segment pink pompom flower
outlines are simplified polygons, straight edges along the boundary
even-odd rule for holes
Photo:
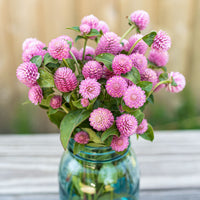
[[[35,38],[28,38],[23,42],[22,47],[23,51],[24,51],[30,47],[31,47],[35,46],[36,48],[43,49],[45,46],[45,44]]]
[[[91,29],[89,25],[85,24],[81,24],[80,26],[80,30],[82,35],[87,34],[89,33]]]
[[[67,35],[62,35],[60,36],[56,39],[66,40],[64,41],[71,42],[73,46],[73,43],[74,45],[73,39]]]
[[[109,27],[106,22],[102,21],[99,21],[98,27],[98,31],[100,31],[100,29],[103,33],[104,34],[108,32],[109,32]]]
[[[91,46],[86,46],[85,52],[85,56],[84,59],[88,61],[91,60],[93,60],[93,57],[91,57],[95,55],[95,51],[94,48],[90,47]],[[83,53],[83,47],[80,51],[80,59],[82,59]]]
[[[173,93],[177,93],[181,91],[185,88],[186,82],[185,78],[181,73],[177,72],[172,72],[168,74],[169,79],[172,79],[173,78],[176,84],[176,86],[172,86],[172,84],[171,83],[167,85],[166,90]]]
[[[81,99],[81,104],[83,107],[87,107],[89,104],[89,100],[84,98]]]
[[[139,126],[138,127],[136,131],[137,134],[142,134],[146,132],[148,128],[148,124],[146,119],[143,119]]]
[[[59,91],[64,92],[69,92],[74,90],[77,86],[77,79],[75,75],[70,68],[62,67],[61,67],[57,69],[54,75],[54,81],[56,86]]]
[[[129,137],[130,136],[134,134],[135,133],[138,126],[138,123],[136,119],[133,115],[128,114],[124,114],[122,115],[118,117],[117,116],[116,123],[117,129],[118,129],[121,135]]]
[[[85,63],[84,67],[83,65],[82,73],[85,79],[86,78],[94,78],[98,80],[99,79],[102,77],[103,70],[101,64],[96,61],[87,61],[89,62]]]
[[[62,96],[58,95],[56,95],[52,97],[50,101],[50,105],[53,109],[57,109],[61,107],[62,103]]]
[[[112,68],[115,74],[122,75],[120,74],[125,74],[130,71],[131,71],[132,67],[132,62],[130,58],[129,57],[129,56],[122,54],[115,56],[112,63]]]
[[[125,136],[121,135],[120,137],[114,136],[113,137],[111,144],[111,148],[116,151],[119,152],[123,151],[128,148],[129,144],[129,138]]]
[[[146,28],[150,21],[149,15],[146,11],[142,10],[138,10],[134,12],[130,15],[130,17],[131,21],[135,23],[135,24],[139,29],[140,30],[144,30]]]
[[[83,18],[81,21],[81,26],[83,24],[87,24],[90,28],[91,29],[98,29],[98,26],[99,22],[98,18],[93,15],[89,15],[84,17]]]
[[[74,137],[74,139],[77,143],[82,144],[87,144],[88,143],[90,139],[88,133],[84,132],[85,131],[81,131],[77,133],[76,133]]]
[[[124,95],[123,99],[126,105],[131,108],[138,108],[142,106],[143,106],[146,101],[146,98],[145,91],[144,91],[139,87],[133,84],[132,86],[129,86]]]
[[[90,120],[90,125],[95,129],[98,131],[105,131],[107,129],[111,127],[114,121],[114,117],[112,113],[107,109],[103,108],[99,108],[94,110],[93,111],[90,115],[89,122]]]
[[[34,85],[36,86],[32,86],[29,91],[28,95],[29,99],[33,104],[37,105],[38,103],[40,104],[43,98],[42,91],[42,90],[39,85]]]
[[[95,79],[87,78],[84,80],[82,80],[79,86],[79,92],[82,96],[83,98],[92,100],[93,99],[97,97],[98,96],[99,96],[101,89],[101,84],[97,82],[97,80]]]
[[[38,70],[37,66],[33,63],[29,62],[25,62],[23,63],[18,67],[16,71],[16,75],[19,81],[26,85],[26,86],[31,87],[37,83],[38,82],[36,82],[40,75],[38,71]]]
[[[152,82],[153,86],[152,88],[154,88],[157,83],[157,75],[155,71],[149,68],[148,68],[144,71],[145,72],[141,74],[141,81],[147,81]]]
[[[127,89],[127,85],[128,86],[126,81],[122,77],[118,76],[113,76],[113,77],[107,80],[106,85],[106,87],[105,85],[107,91],[110,96],[114,97],[118,97],[118,98],[123,96]]]

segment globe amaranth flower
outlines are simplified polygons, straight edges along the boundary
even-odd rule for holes
[[[135,54],[132,54],[129,56],[132,61],[132,65],[136,68],[137,68],[140,74],[143,73],[144,73],[145,69],[147,69],[147,60],[145,56],[141,54],[137,53],[133,53]]]
[[[93,111],[90,115],[90,119],[89,117],[90,124],[95,130],[100,131],[104,131],[111,127],[114,121],[114,117],[112,113],[107,109],[103,108],[99,108],[94,110]]]
[[[95,51],[95,54],[98,55],[104,53],[110,53],[116,55],[122,50],[122,45],[120,43],[120,37],[118,37],[118,35],[112,32],[108,32],[106,33],[100,38],[99,42]]]
[[[39,74],[37,66],[36,67],[35,63],[27,62],[22,63],[19,67],[18,67],[16,71],[16,75],[19,81],[26,85],[26,86],[30,87],[36,84],[37,79],[38,79],[40,74]]]
[[[166,87],[166,84],[161,84],[157,87],[156,88],[154,91],[155,92],[157,92],[163,88]],[[161,73],[162,75],[163,71],[159,71],[157,70],[155,71],[157,76],[157,80],[156,84],[160,82],[159,77]]]
[[[61,67],[57,69],[54,75],[54,81],[56,86],[59,91],[64,92],[69,92],[74,90],[77,86],[77,79],[75,75],[70,68],[62,67]]]
[[[123,151],[128,148],[129,144],[129,138],[125,136],[121,135],[120,137],[114,136],[113,137],[111,144],[111,148],[116,151],[118,152]]]
[[[141,81],[147,81],[152,82],[153,86],[152,88],[154,88],[154,87],[157,83],[157,75],[155,71],[149,68],[148,68],[144,71],[145,72],[141,74]]]
[[[43,98],[42,91],[42,90],[39,85],[34,85],[36,86],[32,86],[29,91],[28,94],[29,99],[33,104],[37,105],[38,103],[40,104]]]
[[[129,86],[124,95],[123,99],[126,105],[131,108],[138,108],[142,106],[143,106],[146,101],[146,98],[145,91],[144,91],[139,87],[135,85],[131,85],[133,86]]]
[[[106,85],[106,90],[109,95],[113,97],[118,97],[118,98],[123,96],[127,89],[127,85],[128,86],[126,81],[122,77],[118,76],[113,76],[113,77],[107,80]]]
[[[146,132],[148,128],[148,124],[146,119],[143,119],[139,126],[138,127],[136,131],[137,134],[142,134]]]
[[[135,133],[138,126],[138,123],[136,119],[133,115],[129,114],[124,114],[122,115],[118,117],[117,116],[116,123],[117,129],[118,129],[121,135],[129,137],[130,136],[134,134]]]
[[[138,10],[134,12],[130,15],[130,20],[135,23],[135,24],[139,29],[140,30],[144,30],[147,26],[148,25],[150,20],[149,15],[146,11],[140,10]]]
[[[80,26],[80,30],[82,35],[87,34],[91,31],[91,29],[89,25],[85,24],[81,24]]]
[[[130,71],[131,71],[132,67],[132,62],[130,58],[129,57],[129,56],[122,54],[115,56],[112,63],[112,68],[114,73],[119,75],[124,74],[125,74]]]
[[[157,34],[154,39],[154,41],[151,47],[152,49],[161,50],[168,51],[171,46],[171,39],[169,35],[165,32],[161,30],[157,33]]]
[[[23,51],[24,51],[30,47],[30,46],[34,46],[38,48],[43,49],[45,46],[45,44],[35,38],[28,38],[23,42],[22,47]]]
[[[106,22],[102,21],[99,21],[98,27],[98,31],[100,31],[100,29],[103,33],[104,34],[108,32],[109,32],[109,27]]]
[[[81,25],[86,24],[91,28],[89,29],[98,29],[98,26],[99,22],[98,18],[93,15],[89,15],[84,17],[83,18],[81,21]]]
[[[83,107],[87,107],[89,104],[89,100],[84,98],[81,99],[81,104]]]
[[[62,35],[60,36],[56,39],[61,39],[67,41],[67,42],[71,42],[72,43],[72,47],[74,43],[72,38],[67,35]]]
[[[82,96],[83,98],[92,100],[93,99],[99,96],[101,89],[101,84],[97,82],[97,80],[95,79],[87,78],[84,80],[82,80],[79,86],[79,92]]]
[[[91,46],[87,46],[86,45],[85,54],[84,60],[90,61],[88,60],[93,60],[93,57],[91,57],[95,55],[95,51],[94,48],[90,47]],[[83,47],[80,51],[80,59],[82,59],[83,53]]]
[[[104,64],[103,69],[102,78],[108,79],[114,76],[115,75],[113,71],[110,71]]]
[[[48,53],[55,59],[62,60],[63,58],[65,59],[69,58],[70,45],[69,45],[67,40],[63,39],[61,36],[55,39],[51,40],[48,46]]]
[[[77,133],[76,133],[74,137],[74,139],[77,143],[82,144],[87,144],[88,143],[90,139],[88,133],[84,132],[85,131],[81,131]]]
[[[149,58],[148,56],[149,61],[153,63],[159,67],[165,66],[168,63],[169,55],[167,51],[153,49],[150,51]]]
[[[87,61],[89,62],[85,63],[84,67],[83,65],[82,73],[85,78],[94,78],[98,80],[99,79],[102,77],[103,70],[101,64],[96,61]]]
[[[70,51],[72,52],[70,53],[74,53],[73,54],[77,60],[81,60],[80,52],[79,52],[77,48],[73,47],[72,47]],[[73,58],[70,54],[69,57],[70,59],[74,59]]]
[[[186,82],[185,78],[181,73],[177,72],[172,72],[168,74],[169,79],[172,79],[173,78],[177,86],[172,86],[172,84],[171,83],[167,85],[166,90],[173,93],[177,93],[183,90],[186,84]]]
[[[62,103],[62,96],[58,95],[56,95],[52,97],[50,101],[50,105],[53,109],[57,109],[61,107]]]

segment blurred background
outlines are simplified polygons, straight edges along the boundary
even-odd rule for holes
[[[169,33],[172,40],[172,47],[169,52],[170,56],[170,60],[167,66],[169,71],[179,71],[185,75],[187,83],[185,90],[179,94],[170,94],[164,90],[155,95],[155,104],[149,106],[146,115],[156,130],[167,129],[195,129],[200,128],[200,103],[199,81],[200,69],[199,65],[200,43],[200,0],[100,0],[26,0],[0,0],[0,102],[0,133],[45,133],[58,132],[56,127],[50,123],[45,111],[32,104],[21,105],[28,99],[28,89],[16,79],[16,68],[21,64],[22,44],[27,37],[33,37],[42,41],[48,45],[50,40],[64,34],[66,34],[75,39],[75,35],[73,31],[67,30],[64,28],[79,25],[83,16],[93,14],[101,20],[106,21],[109,26],[111,31],[115,32],[120,36],[128,29],[127,18],[134,10],[141,9],[146,10],[150,16],[151,22],[144,34],[153,29],[157,31],[161,29]],[[76,45],[77,49],[81,47],[80,40]],[[89,45],[94,45],[94,42]]]

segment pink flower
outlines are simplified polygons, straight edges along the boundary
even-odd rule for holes
[[[18,67],[16,71],[16,75],[19,81],[26,85],[26,86],[31,87],[37,83],[38,82],[36,82],[39,77],[40,74],[39,74],[37,66],[33,63],[29,62],[25,62],[23,63]]]
[[[57,69],[54,75],[54,81],[57,88],[59,90],[62,92],[69,92],[74,90],[77,86],[77,79],[75,75],[70,68],[62,67],[61,67]]]
[[[33,104],[37,105],[38,103],[40,104],[43,98],[42,91],[42,90],[39,85],[36,85],[32,87],[31,88],[29,91],[28,95],[29,99]]]
[[[171,39],[167,33],[161,30],[157,33],[157,34],[154,39],[154,41],[151,47],[152,47],[152,49],[160,50],[164,50],[164,51],[168,50],[171,46]]]
[[[109,27],[106,22],[102,21],[99,21],[98,27],[98,31],[100,31],[100,29],[103,33],[104,34],[108,32],[109,32]]]
[[[121,135],[120,137],[114,136],[113,137],[111,144],[111,148],[116,151],[118,152],[123,151],[127,148],[128,148],[129,144],[129,138],[125,136]]]
[[[85,78],[94,78],[98,80],[99,79],[102,77],[103,70],[101,64],[96,61],[87,61],[89,62],[85,63],[84,67],[83,65],[82,73]]]
[[[143,106],[146,101],[145,91],[144,91],[139,87],[135,85],[131,85],[133,86],[129,86],[124,95],[123,99],[126,105],[131,108],[138,108],[142,106]]]
[[[71,42],[73,46],[74,42],[73,44],[73,39],[67,35],[62,35],[60,36],[56,39],[61,39],[67,41],[67,42]]]
[[[102,78],[108,79],[114,76],[115,75],[114,72],[110,71],[104,64],[103,68],[103,71]]]
[[[148,128],[148,124],[146,119],[143,119],[143,120],[138,127],[136,131],[137,134],[142,134],[146,132]]]
[[[99,42],[95,51],[95,54],[98,55],[104,53],[110,53],[116,55],[122,50],[122,45],[120,43],[120,39],[115,33],[111,32],[109,32],[105,33],[100,39]]]
[[[85,24],[81,24],[80,26],[80,30],[82,35],[87,34],[89,33],[91,29],[89,25]]]
[[[85,131],[81,131],[77,133],[76,133],[74,137],[74,140],[78,143],[83,144],[87,144],[88,143],[90,139],[88,133],[84,132]]]
[[[45,44],[35,38],[27,38],[23,43],[22,47],[23,51],[24,51],[30,47],[31,45],[33,47],[34,46],[40,49],[43,49],[45,46]]]
[[[168,89],[166,90],[173,93],[177,93],[181,91],[185,88],[186,82],[185,78],[181,73],[177,72],[172,72],[168,74],[169,79],[172,79],[172,77],[177,85],[178,86],[172,86],[172,84],[171,83],[167,85],[166,89]]]
[[[94,48],[90,47],[91,46],[86,46],[85,52],[85,56],[84,59],[88,61],[89,60],[93,60],[93,59],[92,55],[93,57],[95,55],[95,51]],[[82,59],[83,53],[83,47],[80,51],[80,59]],[[90,56],[91,54],[92,56]]]
[[[157,83],[157,76],[156,72],[149,68],[148,68],[144,71],[145,72],[141,74],[141,81],[147,81],[152,82],[153,86],[152,88],[154,88],[154,87]]]
[[[149,14],[145,11],[141,10],[136,10],[138,11],[133,12],[130,17],[131,21],[134,22],[139,29],[140,30],[144,30],[147,26],[148,25],[150,20],[149,18]]]
[[[144,73],[145,69],[147,69],[147,60],[145,56],[141,54],[137,53],[133,53],[135,54],[131,54],[129,57],[131,58],[133,67],[137,68],[140,74],[143,73]]]
[[[167,51],[157,50],[153,49],[150,51],[149,58],[148,56],[149,61],[160,67],[164,66],[168,63],[169,55]]]
[[[95,79],[87,78],[84,80],[82,80],[79,86],[79,92],[82,96],[83,98],[92,100],[93,99],[97,97],[98,96],[99,96],[101,89],[101,84],[97,82],[97,80]]]
[[[148,46],[143,40],[140,41],[136,44],[138,45],[136,45],[131,53],[137,53],[145,55],[144,54],[146,53]],[[136,34],[132,36],[131,36],[128,41],[129,42],[124,45],[124,49],[127,51],[129,51],[131,48],[135,43],[135,42],[143,37],[144,36],[140,34]]]
[[[128,137],[134,134],[135,133],[138,126],[138,123],[136,119],[133,115],[128,114],[124,114],[122,115],[118,117],[117,116],[116,123],[117,129],[118,129],[121,135]]]
[[[130,58],[129,57],[129,56],[122,54],[115,56],[112,63],[112,68],[115,74],[122,75],[120,74],[125,74],[130,71],[131,71],[132,67],[132,62]]]
[[[74,47],[73,48],[72,46],[71,51],[74,55],[77,60],[81,60],[80,52]],[[71,55],[68,56],[70,57],[68,58],[73,59]]]
[[[105,131],[107,129],[111,127],[114,121],[114,117],[112,113],[107,109],[103,108],[99,108],[94,110],[93,111],[90,115],[89,122],[90,120],[90,125],[95,129],[98,131]]]
[[[106,87],[105,85],[107,91],[110,96],[115,97],[122,97],[127,89],[127,84],[125,80],[123,80],[125,79],[119,76],[113,76],[113,77],[107,80],[106,85]]]
[[[50,105],[53,109],[57,109],[61,107],[62,103],[62,96],[58,95],[56,95],[52,97],[50,101]]]
[[[63,39],[61,36],[57,38],[52,40],[51,41],[48,46],[48,53],[55,59],[62,60],[63,58],[65,59],[69,58],[70,45],[68,44],[67,40]]]
[[[98,26],[99,22],[98,18],[93,15],[89,15],[84,17],[83,18],[81,21],[81,26],[83,24],[87,24],[90,28],[91,29],[98,29]]]
[[[89,104],[89,100],[84,98],[81,99],[81,104],[83,107],[87,107]]]

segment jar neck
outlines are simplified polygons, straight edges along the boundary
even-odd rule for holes
[[[117,161],[117,160],[121,159],[127,155],[129,151],[130,145],[129,146],[126,151],[120,154],[116,153],[115,151],[110,148],[112,147],[93,147],[85,145],[84,149],[77,154],[76,155],[73,153],[73,149],[75,142],[73,139],[70,139],[68,146],[68,150],[70,154],[74,157],[79,160],[81,160],[85,162],[102,163],[113,161]]]

